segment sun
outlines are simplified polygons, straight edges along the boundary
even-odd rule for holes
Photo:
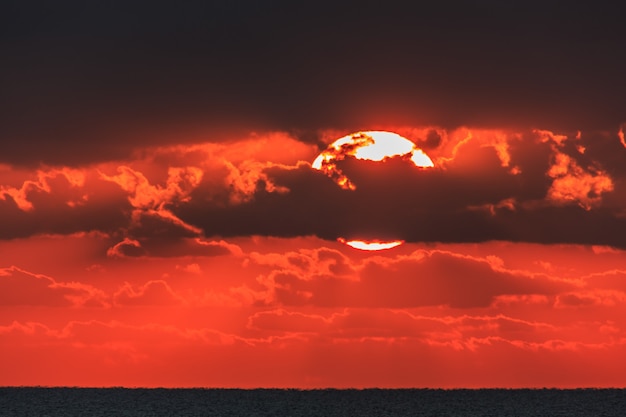
[[[411,141],[395,133],[386,131],[366,131],[353,133],[338,139],[332,143],[323,151],[317,157],[312,163],[312,167],[323,172],[330,177],[342,188],[353,190],[357,187],[345,176],[337,166],[337,162],[342,160],[349,156],[363,160],[380,161],[394,157],[402,157],[411,161],[416,167],[425,168],[430,168],[434,166],[432,160],[419,148]]]
[[[381,250],[390,249],[401,245],[405,242],[403,240],[387,241],[380,241],[376,240],[372,241],[364,240],[347,240],[343,238],[339,238],[338,241],[347,245],[355,249],[367,251],[377,251]]]
[[[411,141],[395,133],[386,131],[364,131],[354,133],[337,139],[316,157],[312,164],[312,168],[319,170],[331,178],[342,188],[348,190],[356,190],[356,185],[337,167],[337,162],[350,157],[362,160],[379,161],[399,157],[407,160],[420,169],[433,168],[434,164],[428,155]],[[405,243],[401,240],[391,241],[369,240],[347,240],[339,237],[340,242],[357,249],[364,250],[379,250],[390,249]]]

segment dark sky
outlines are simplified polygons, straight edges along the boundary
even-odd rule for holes
[[[468,1],[406,6],[403,2],[273,2],[199,1],[195,2],[77,1],[15,1],[3,2],[0,11],[0,89],[0,163],[82,163],[126,156],[133,146],[174,141],[219,140],[234,131],[253,129],[279,129],[306,133],[322,128],[362,129],[376,124],[506,126],[558,129],[614,129],[626,119],[626,54],[626,33],[618,6],[602,2]],[[202,132],[201,140],[191,132]]]

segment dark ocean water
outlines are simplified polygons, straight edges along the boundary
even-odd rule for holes
[[[340,390],[291,390],[269,389],[249,390],[227,389],[134,389],[112,388],[103,389],[79,388],[0,388],[0,416],[143,416],[321,416],[325,417],[340,416],[360,417],[375,416],[468,416],[565,416],[569,417],[614,416],[626,416],[626,390],[616,389],[591,389],[569,390],[544,389],[538,390],[514,390],[492,389],[469,390],[392,389]]]

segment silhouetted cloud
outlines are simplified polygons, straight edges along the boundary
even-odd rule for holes
[[[547,243],[570,243],[624,247],[623,235],[626,230],[626,171],[622,162],[626,155],[617,131],[557,133],[544,130],[460,129],[398,128],[417,144],[432,142],[428,151],[436,167],[419,169],[399,157],[377,162],[345,157],[336,164],[355,186],[355,190],[344,190],[321,172],[310,167],[317,148],[285,133],[269,132],[221,144],[178,145],[143,149],[130,161],[114,161],[80,168],[44,167],[32,172],[9,165],[1,166],[0,209],[4,222],[0,237],[6,239],[42,234],[68,234],[87,231],[105,232],[119,242],[128,237],[157,254],[169,238],[181,242],[187,239],[260,235],[281,237],[314,236],[332,240],[339,238],[402,240],[413,242],[479,242],[501,240]]]
[[[615,153],[626,158],[626,149],[620,146],[617,135],[593,134],[556,135],[551,132],[537,130],[525,133],[466,130],[465,137],[462,129],[447,134],[457,136],[450,146],[448,142],[431,151],[436,164],[434,169],[419,169],[398,158],[379,162],[358,160],[349,157],[336,163],[355,186],[356,190],[344,190],[307,164],[262,167],[264,174],[255,174],[256,185],[248,188],[254,192],[247,199],[214,204],[207,198],[211,191],[202,183],[190,193],[190,200],[169,207],[182,221],[201,228],[206,235],[233,236],[253,235],[290,236],[315,235],[326,239],[359,238],[417,241],[468,242],[503,240],[549,243],[573,243],[624,247],[623,234],[626,230],[623,170],[616,162]]]

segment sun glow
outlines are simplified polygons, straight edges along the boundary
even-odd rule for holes
[[[416,166],[425,168],[434,166],[432,160],[420,149],[411,141],[393,132],[381,131],[365,131],[351,134],[336,140],[314,160],[312,167],[319,170],[323,170],[324,164],[336,159],[342,159],[349,155],[362,160],[382,161],[386,158],[397,156],[410,155],[410,159]]]
[[[403,240],[391,241],[384,242],[380,241],[351,240],[347,240],[339,237],[338,241],[347,245],[353,248],[366,251],[376,251],[380,250],[389,249],[402,245],[404,242]]]
[[[419,148],[410,140],[392,132],[382,131],[367,131],[363,132],[357,132],[340,138],[332,143],[316,157],[311,166],[315,169],[321,171],[342,188],[348,190],[356,190],[356,186],[341,170],[337,165],[337,161],[341,161],[350,156],[357,159],[384,162],[387,158],[400,157],[411,162],[418,168],[430,168],[434,167],[433,161]],[[353,240],[347,240],[339,237],[338,241],[356,249],[370,251],[389,249],[402,245],[405,241]]]
[[[401,157],[411,161],[418,168],[430,168],[434,166],[431,159],[411,141],[393,132],[381,131],[366,131],[351,134],[338,139],[332,143],[316,157],[312,164],[312,168],[319,170],[331,178],[342,188],[355,191],[356,187],[338,167],[336,163],[350,156],[360,160],[383,161],[388,158]]]

